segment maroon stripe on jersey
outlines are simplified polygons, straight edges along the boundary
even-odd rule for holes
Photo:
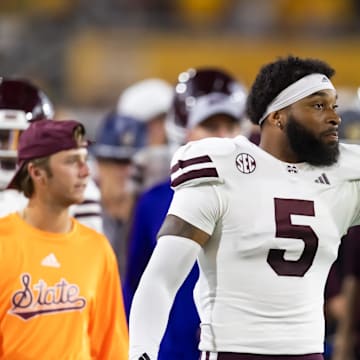
[[[180,169],[196,164],[198,164],[212,162],[211,158],[209,156],[205,155],[206,156],[201,156],[193,158],[186,160],[179,160],[171,169],[171,173],[173,173]]]
[[[190,171],[182,175],[177,177],[171,182],[171,187],[175,187],[185,182],[193,179],[209,177],[218,177],[218,174],[215,168],[204,168],[206,169],[202,169]]]
[[[324,360],[323,354],[318,353],[314,354],[298,355],[260,355],[254,354],[236,353],[224,352],[220,352],[216,355],[218,355],[217,360]],[[206,360],[209,359],[209,352],[206,352]]]

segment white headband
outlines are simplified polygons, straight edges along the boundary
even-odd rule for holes
[[[326,75],[322,74],[315,73],[306,76],[293,83],[279,93],[276,97],[268,106],[264,114],[259,121],[259,126],[270,113],[280,110],[310,95],[318,91],[326,89],[331,89],[335,90],[335,88],[329,79]]]

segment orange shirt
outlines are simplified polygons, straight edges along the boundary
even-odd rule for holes
[[[24,222],[18,214],[14,213],[0,219],[0,359],[13,360],[86,360],[90,359],[109,360],[128,360],[128,332],[126,319],[124,313],[120,282],[115,256],[107,239],[102,235],[74,220],[72,231],[66,234],[49,233],[37,229]]]

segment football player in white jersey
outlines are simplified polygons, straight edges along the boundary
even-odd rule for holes
[[[323,304],[325,282],[331,265],[336,258],[341,236],[345,234],[349,227],[360,223],[360,174],[359,165],[360,149],[358,145],[338,144],[338,127],[341,120],[337,113],[337,92],[330,80],[335,71],[323,61],[289,56],[263,66],[249,92],[247,104],[247,112],[252,122],[261,126],[261,140],[258,147],[242,136],[231,139],[206,139],[189,143],[177,150],[172,162],[172,184],[175,194],[166,219],[160,231],[157,245],[135,293],[130,314],[130,359],[156,359],[160,340],[166,327],[168,314],[177,290],[196,259],[200,269],[200,276],[194,292],[194,296],[201,320],[200,359],[239,360],[323,360],[324,323]]]
[[[4,77],[0,79],[0,192],[0,216],[4,216],[12,212],[22,209],[26,206],[28,200],[19,192],[15,190],[5,188],[15,172],[18,140],[21,132],[27,128],[30,122],[45,119],[53,119],[54,113],[53,105],[45,93],[34,84],[26,79]],[[100,192],[94,181],[89,181],[84,194],[85,199],[83,203],[71,206],[70,209],[70,214],[78,219],[82,223],[100,232],[103,231],[100,202]]]

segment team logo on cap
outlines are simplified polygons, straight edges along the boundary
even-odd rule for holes
[[[256,162],[255,160],[250,154],[246,153],[241,153],[239,154],[238,154],[235,161],[236,161],[236,166],[239,171],[245,174],[249,174],[253,172],[255,170],[256,166]]]
[[[128,146],[130,147],[134,146],[135,142],[135,133],[134,135],[133,131],[126,131],[122,134],[121,134],[119,143],[124,146]]]

